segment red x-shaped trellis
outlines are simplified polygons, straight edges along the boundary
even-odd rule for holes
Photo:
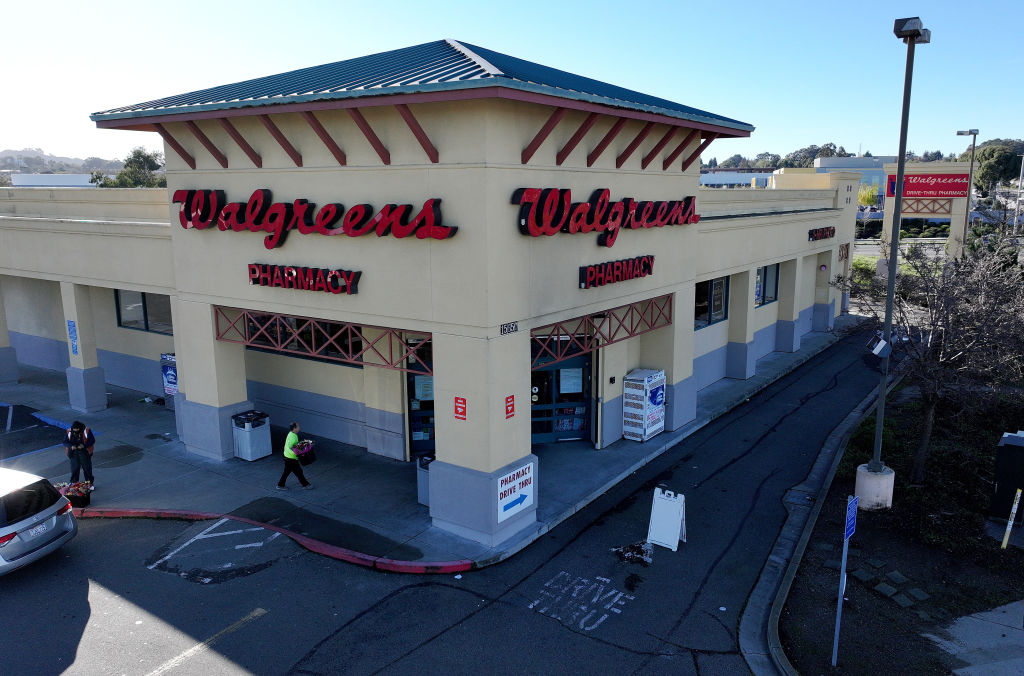
[[[424,358],[430,346],[431,334],[384,327],[371,327],[313,318],[216,307],[216,339],[283,353],[314,357],[341,363],[375,366],[425,375],[432,375],[432,365]]]
[[[531,332],[531,340],[534,347],[534,353],[531,366],[533,370],[596,350],[600,347],[625,340],[672,324],[672,295],[663,296],[634,303],[535,328]]]

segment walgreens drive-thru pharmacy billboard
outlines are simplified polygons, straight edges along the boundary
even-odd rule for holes
[[[910,174],[904,176],[904,185],[903,198],[963,198],[968,196],[968,174]],[[895,197],[896,175],[887,175],[887,197]]]

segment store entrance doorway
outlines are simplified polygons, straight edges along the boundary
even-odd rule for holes
[[[531,375],[531,393],[532,443],[538,444],[591,438],[591,353],[548,365],[537,366]]]
[[[410,459],[435,455],[435,419],[433,379],[432,375],[425,375],[407,372],[408,418]],[[432,371],[432,345],[428,343],[417,349],[417,353],[427,369]],[[420,345],[420,341],[410,341],[410,345]]]

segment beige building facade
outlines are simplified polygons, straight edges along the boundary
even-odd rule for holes
[[[178,391],[173,400],[180,438],[189,452],[223,461],[233,456],[231,415],[254,408],[268,412],[275,426],[298,420],[304,432],[354,444],[404,463],[430,455],[429,508],[435,526],[493,546],[534,523],[545,445],[572,441],[609,453],[623,441],[623,379],[636,368],[665,371],[665,429],[674,431],[694,419],[702,389],[723,379],[752,377],[759,359],[774,351],[796,352],[806,332],[830,330],[842,302],[830,280],[849,271],[859,175],[846,173],[794,175],[773,190],[699,190],[699,152],[717,137],[749,135],[750,125],[658,101],[581,83],[559,70],[515,77],[524,62],[451,40],[398,51],[414,70],[459,68],[482,75],[451,86],[438,77],[417,87],[341,88],[331,96],[275,95],[264,81],[268,101],[235,99],[213,90],[94,115],[99,126],[154,130],[166,140],[168,190],[0,189],[0,381],[17,380],[18,364],[66,370],[71,406],[85,412],[106,406],[105,383],[161,394],[160,354],[176,354]]]

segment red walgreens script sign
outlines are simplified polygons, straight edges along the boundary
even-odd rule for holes
[[[948,198],[967,197],[969,176],[965,174],[910,174],[904,176],[904,184],[903,197],[918,198]],[[887,175],[887,197],[895,197],[896,175]]]

